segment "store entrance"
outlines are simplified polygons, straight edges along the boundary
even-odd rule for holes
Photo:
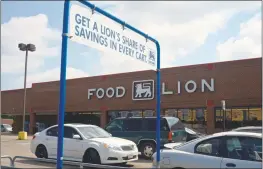
[[[67,112],[65,116],[65,124],[68,123],[77,123],[90,124],[98,126],[100,126],[100,119],[101,113],[99,112],[93,112],[77,113],[69,113]]]

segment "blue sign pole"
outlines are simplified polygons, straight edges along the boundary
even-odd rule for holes
[[[69,0],[65,0],[64,6],[63,29],[62,47],[61,60],[61,64],[60,87],[60,92],[59,115],[59,123],[58,138],[57,161],[57,169],[61,169],[63,166],[63,146],[64,124],[64,115],[65,101],[66,79],[66,67],[67,57],[68,29],[69,13],[70,5]],[[160,116],[161,108],[161,88],[160,55],[160,46],[158,41],[139,30],[110,14],[105,11],[86,1],[77,0],[77,1],[99,13],[110,19],[111,19],[129,29],[135,32],[156,44],[157,52],[157,71],[156,75],[157,83],[157,98],[156,100],[157,104],[156,108],[157,113],[156,124],[156,139],[157,143],[156,147],[157,157],[157,168],[160,168],[159,161],[160,163],[160,124],[161,114]]]
[[[156,76],[157,80],[157,104],[156,108],[157,110],[156,127],[156,144],[157,142],[156,149],[156,154],[157,168],[160,168],[160,128],[161,112],[161,81],[160,58],[160,46],[158,42],[156,41],[157,55],[157,72]]]
[[[70,0],[65,0],[64,5],[63,25],[62,43],[61,56],[61,61],[60,80],[60,95],[59,112],[58,131],[57,151],[57,169],[62,169],[63,167],[63,148],[64,142],[63,144],[64,128],[64,124],[65,106],[66,86],[66,75],[67,59],[67,55],[68,35],[68,30],[69,24],[68,26],[69,16]]]

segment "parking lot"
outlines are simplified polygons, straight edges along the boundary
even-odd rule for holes
[[[11,135],[3,134],[5,135],[1,135],[1,156],[6,155],[8,155],[12,157],[17,156],[36,157],[30,151],[30,144],[31,136],[29,136],[27,140],[17,140],[17,136],[15,135]],[[15,167],[22,168],[53,168],[57,165],[55,164],[46,163],[40,162],[36,162],[31,160],[17,159],[15,163]],[[135,162],[131,162],[124,166],[127,166],[125,167],[138,168],[150,168],[151,166],[151,162],[146,160],[139,160]],[[4,166],[8,166],[11,164],[10,163],[8,159],[1,159],[1,165]],[[72,166],[65,166],[65,168],[72,168]]]

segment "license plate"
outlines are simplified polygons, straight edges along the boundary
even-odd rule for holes
[[[128,155],[128,159],[132,159],[133,157],[133,155]]]

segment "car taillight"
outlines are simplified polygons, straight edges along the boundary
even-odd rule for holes
[[[36,138],[35,134],[32,139],[32,140]]]
[[[173,133],[170,131],[168,134],[168,141],[172,141],[172,137]]]

